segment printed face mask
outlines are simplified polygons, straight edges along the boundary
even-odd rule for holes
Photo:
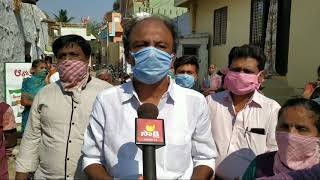
[[[135,64],[133,68],[133,77],[139,81],[142,82],[146,84],[153,84],[157,83],[166,77],[170,68],[170,67],[172,60],[172,56],[169,54],[163,51],[158,49],[151,46],[142,49],[137,52],[131,54],[135,60]]]
[[[45,79],[48,74],[48,70],[44,69],[34,74],[34,76],[38,77],[42,79]]]
[[[77,60],[65,60],[58,64],[58,70],[60,78],[61,81],[65,90],[71,89],[71,88],[79,86],[84,86],[86,83],[89,76],[89,68],[88,63],[83,61]]]
[[[278,146],[278,152],[276,153],[274,165],[273,169],[276,174],[284,172],[309,168],[319,163],[319,137],[313,137],[298,135],[291,134],[287,132],[276,132],[276,139]]]
[[[244,95],[252,92],[255,90],[259,89],[261,83],[259,83],[258,78],[260,75],[260,73],[256,75],[254,74],[249,74],[237,72],[229,71],[225,77],[224,82],[224,88],[227,89],[236,95]]]

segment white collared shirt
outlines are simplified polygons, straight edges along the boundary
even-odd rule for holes
[[[212,125],[212,132],[217,148],[218,156],[216,162],[216,174],[223,179],[233,179],[242,176],[248,166],[255,156],[269,151],[273,151],[277,150],[277,144],[275,138],[275,132],[276,128],[278,111],[280,107],[277,102],[264,96],[257,91],[255,91],[251,99],[247,104],[240,112],[236,113],[234,107],[229,91],[224,91],[219,93],[208,96],[207,97]],[[249,132],[253,128],[260,128],[265,130],[265,135]]]
[[[164,119],[166,146],[156,149],[156,167],[158,179],[190,179],[194,167],[201,165],[205,165],[214,169],[215,164],[216,150],[211,131],[207,104],[205,98],[199,93],[195,91],[180,87],[171,81],[168,90],[162,97],[158,106],[159,112],[158,118]],[[112,177],[123,178],[136,178],[143,174],[142,151],[135,144],[135,119],[137,116],[137,109],[141,104],[131,82],[131,81],[120,86],[104,91],[98,95],[91,115],[90,124],[85,134],[83,150],[84,155],[83,164],[84,168],[91,164],[98,163],[104,165],[107,171]]]

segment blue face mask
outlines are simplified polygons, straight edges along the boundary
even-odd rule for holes
[[[170,68],[171,63],[172,59],[171,55],[165,52],[151,46],[142,49],[137,52],[130,54],[134,57],[135,63],[135,64],[133,68],[133,77],[139,81],[144,83],[147,84],[154,84],[158,82],[166,77]]]
[[[177,74],[175,78],[176,85],[177,83],[180,86],[187,88],[192,89],[195,83],[195,79],[194,76],[187,74]]]

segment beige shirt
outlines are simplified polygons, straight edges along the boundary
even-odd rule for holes
[[[89,122],[90,113],[97,94],[105,88],[111,87],[111,85],[93,77],[81,92],[72,94],[62,91],[59,82],[48,85],[41,90],[39,92],[34,99],[26,129],[20,147],[20,151],[16,160],[16,172],[35,172],[35,179],[45,179],[70,178],[79,178],[83,179],[83,174],[81,170],[81,149],[83,142],[84,132]]]
[[[275,138],[275,133],[277,121],[278,110],[280,109],[280,105],[275,101],[266,97],[257,91],[256,90],[251,99],[247,104],[240,112],[236,113],[229,91],[224,91],[206,97],[207,99],[210,111],[210,116],[212,124],[212,134],[216,144],[218,154],[216,164],[216,174],[223,179],[234,179],[243,175],[243,174],[250,163],[256,156],[263,153],[277,150],[277,144]],[[258,133],[252,130],[255,128],[266,131],[263,133]]]

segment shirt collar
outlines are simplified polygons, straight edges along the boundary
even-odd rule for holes
[[[121,95],[122,103],[124,103],[130,100],[134,97],[138,100],[139,100],[138,96],[134,88],[132,80],[131,80],[128,82],[123,84],[120,88],[122,91]],[[176,86],[174,82],[174,81],[169,78],[170,79],[170,83],[168,89],[163,95],[162,97],[169,95],[168,98],[171,98],[174,102],[176,98],[175,91]]]
[[[254,93],[247,104],[250,105],[254,104],[253,103],[259,106],[260,107],[262,107],[263,100],[262,102],[261,97],[262,96],[260,92],[256,90],[255,91]],[[224,97],[224,101],[228,102],[229,103],[233,103],[232,98],[230,92],[231,91],[226,90],[225,96]]]
[[[58,83],[57,84],[60,88],[63,93],[66,94],[72,95],[74,91],[65,91],[65,88],[64,90],[62,82],[60,79],[54,83]],[[85,85],[82,87],[80,91],[85,90],[87,86],[90,86],[91,85],[90,81],[91,83],[92,77],[89,75],[88,79]]]

